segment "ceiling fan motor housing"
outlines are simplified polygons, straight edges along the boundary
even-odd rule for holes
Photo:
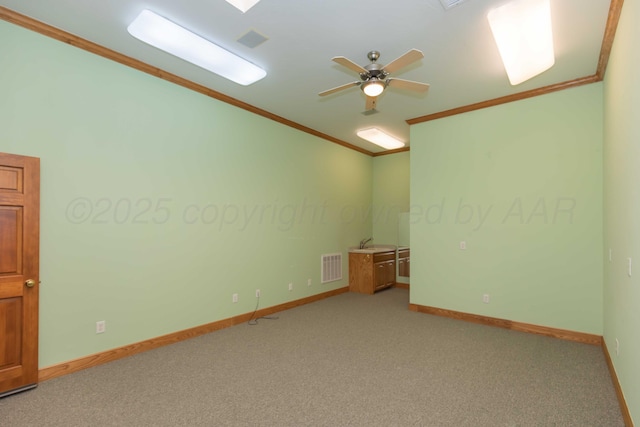
[[[367,65],[363,67],[367,70],[367,73],[361,73],[360,76],[363,81],[366,81],[374,77],[382,80],[386,78],[388,74],[383,70],[383,66],[377,63],[373,63]]]

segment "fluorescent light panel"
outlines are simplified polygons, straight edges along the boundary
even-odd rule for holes
[[[252,7],[260,1],[258,0],[225,0],[229,3],[244,13],[246,12]]]
[[[138,16],[128,27],[128,32],[133,36],[144,42],[230,80],[242,85],[249,85],[265,77],[266,71],[236,55],[149,10],[143,10]]]
[[[405,143],[385,133],[379,129],[374,127],[375,128],[370,128],[364,129],[357,131],[357,135],[361,138],[380,146],[386,149],[395,149],[399,148],[404,147]]]
[[[554,54],[551,18],[550,0],[515,0],[489,12],[487,17],[511,84],[516,85],[525,81],[545,71],[554,65],[555,60]]]

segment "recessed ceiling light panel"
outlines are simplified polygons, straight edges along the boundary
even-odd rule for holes
[[[235,7],[244,13],[246,12],[252,7],[260,1],[258,0],[226,0],[227,2]]]
[[[249,85],[265,77],[266,71],[242,58],[149,10],[143,10],[138,16],[128,27],[128,32],[133,36],[144,42],[230,80],[242,85]]]
[[[357,135],[361,138],[380,146],[386,149],[396,149],[401,148],[405,146],[404,142],[401,141],[385,133],[377,128],[373,127],[357,131]]]
[[[489,12],[487,17],[511,84],[516,85],[525,81],[545,71],[553,66],[555,62],[552,33],[550,0],[514,0]]]

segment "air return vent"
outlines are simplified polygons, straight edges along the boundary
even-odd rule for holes
[[[321,283],[325,283],[340,280],[342,279],[342,253],[335,253],[333,254],[323,254],[321,257]]]
[[[464,2],[466,0],[440,0],[440,1],[442,5],[445,10],[448,10]]]
[[[249,30],[249,31],[239,38],[237,41],[242,44],[250,48],[254,48],[268,40],[268,38],[257,32],[253,30]]]

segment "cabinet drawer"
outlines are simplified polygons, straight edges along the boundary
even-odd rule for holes
[[[410,256],[410,250],[408,249],[404,250],[402,250],[398,252],[398,257],[401,258],[406,258]]]
[[[395,251],[391,252],[374,253],[373,257],[373,262],[375,263],[385,261],[390,261],[395,260]]]

